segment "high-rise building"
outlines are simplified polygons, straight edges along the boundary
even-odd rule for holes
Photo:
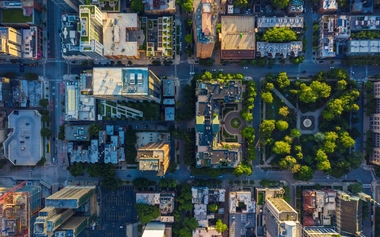
[[[137,160],[139,163],[139,169],[143,171],[153,171],[157,172],[157,176],[164,176],[169,166],[170,158],[169,154],[170,150],[170,146],[169,143],[161,142],[151,142],[144,146],[139,148],[137,151]]]
[[[215,20],[219,18],[214,16],[214,14],[218,14],[218,11],[214,12],[214,0],[196,0],[192,2],[194,11],[193,14],[193,22],[194,34],[196,49],[196,57],[204,59],[209,58],[212,56],[213,51],[215,43],[216,35],[216,31],[215,27],[217,23]]]
[[[15,29],[11,27],[0,27],[0,57],[2,58],[17,59],[22,58],[22,36],[21,31]]]
[[[41,191],[41,187],[39,186],[28,185],[26,182],[27,185],[13,192],[12,191],[13,187],[0,187],[0,193],[3,198],[0,202],[0,210],[2,210],[0,213],[0,227],[1,231],[0,236],[24,236],[28,237],[32,236],[33,228],[33,224],[32,220],[36,217],[36,215],[41,208],[41,202],[42,198]]]
[[[284,199],[280,198],[268,198],[265,203],[263,213],[264,211],[263,220],[264,223],[265,221],[264,228],[266,231],[266,237],[276,237],[280,236],[287,237],[302,237],[302,229],[301,225],[298,220],[298,214]]]
[[[0,0],[1,16],[1,21],[0,19],[1,24],[5,26],[9,26],[17,28],[27,28],[31,26],[35,26],[42,27],[42,9],[40,5],[41,1],[29,0],[24,0],[6,1]]]
[[[369,129],[371,130],[373,138],[373,152],[370,156],[369,161],[373,164],[380,165],[380,82],[372,82],[373,84],[373,89],[374,99],[376,102],[376,108],[375,113],[368,119],[370,119],[369,124]]]
[[[159,103],[161,99],[161,81],[152,71],[147,68],[124,67],[116,68],[105,68],[93,68],[92,77],[92,89],[89,93],[98,98],[116,100],[114,99],[124,100],[147,100]]]
[[[34,223],[34,236],[38,237],[63,236],[70,236],[74,237],[79,235],[82,230],[88,225],[88,220],[91,215],[96,214],[97,205],[93,205],[96,201],[96,186],[68,186],[45,199],[45,207],[40,212]]]
[[[71,13],[78,12],[79,8],[80,5],[84,4],[84,1],[82,0],[52,0],[52,2],[53,2],[57,5],[66,13]]]
[[[336,222],[337,226],[337,230],[340,234],[349,235],[355,235],[360,236],[362,229],[362,203],[361,199],[357,196],[351,196],[342,191],[337,191]]]
[[[78,30],[80,34],[80,50],[84,55],[89,56],[94,59],[104,59],[103,34],[102,13],[99,8],[93,5],[81,5],[79,9],[79,21]]]

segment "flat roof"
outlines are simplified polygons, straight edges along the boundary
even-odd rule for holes
[[[277,43],[261,42],[257,42],[257,52],[260,53],[262,57],[267,56],[271,56],[273,59],[276,55],[277,54],[282,54],[284,58],[285,57],[291,55],[295,56],[296,57],[301,53],[303,49],[303,45],[302,41],[290,41],[292,42],[284,43]]]
[[[346,53],[368,54],[369,53],[379,53],[380,51],[380,39],[375,39],[377,40],[350,40],[348,43],[348,52]]]
[[[174,121],[175,117],[175,108],[173,107],[165,107],[165,121]]]
[[[222,27],[221,32],[221,39],[222,41],[221,46],[221,50],[255,50],[255,20],[254,16],[221,16],[221,23]]]
[[[42,127],[41,120],[41,115],[35,110],[14,110],[8,117],[8,128],[12,129],[7,138],[4,142],[4,151],[5,155],[13,164],[20,165],[34,165],[40,160],[42,155],[41,138],[40,131]]]
[[[163,88],[163,96],[166,97],[174,97],[175,95],[175,80],[169,79],[164,79],[166,80],[162,80]]]
[[[151,223],[147,223],[147,224],[145,227],[142,237],[164,237],[165,228],[165,224],[164,223],[156,222],[149,222]]]
[[[148,68],[137,67],[133,67],[105,68],[93,68],[93,96],[104,96],[108,95],[119,96],[129,96],[148,95],[149,73]]]
[[[298,28],[303,28],[304,26],[304,20],[303,16],[289,17],[288,16],[282,17],[275,17],[277,16],[272,17],[268,17],[262,16],[257,19],[257,27],[260,28],[268,28],[279,27]]]
[[[129,34],[133,34],[133,31],[128,30],[131,28],[139,28],[139,19],[137,13],[107,13],[107,18],[103,22],[103,37],[104,55],[117,56],[115,55],[131,56],[129,57],[135,56],[139,54],[139,46],[137,41],[129,41]]]

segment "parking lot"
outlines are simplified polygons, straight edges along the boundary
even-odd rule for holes
[[[131,223],[136,222],[137,218],[137,214],[134,207],[135,205],[135,194],[132,186],[123,186],[114,191],[102,189],[101,198],[101,218],[102,228],[104,231],[104,237],[122,237],[126,235],[125,223]]]

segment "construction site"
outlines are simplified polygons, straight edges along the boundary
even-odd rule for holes
[[[29,237],[33,231],[30,227],[32,226],[37,214],[42,208],[42,201],[41,187],[32,185],[32,182],[24,181],[19,184],[13,187],[0,187],[0,219],[1,217],[0,226],[1,230],[0,235],[1,236]]]

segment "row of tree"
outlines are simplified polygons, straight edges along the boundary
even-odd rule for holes
[[[243,107],[241,111],[241,115],[244,120],[249,123],[250,122],[254,119],[253,118],[252,110],[254,107],[255,97],[256,99],[257,94],[256,89],[256,85],[254,81],[247,81],[245,85],[246,90],[245,91],[243,95],[243,101],[242,103]]]

